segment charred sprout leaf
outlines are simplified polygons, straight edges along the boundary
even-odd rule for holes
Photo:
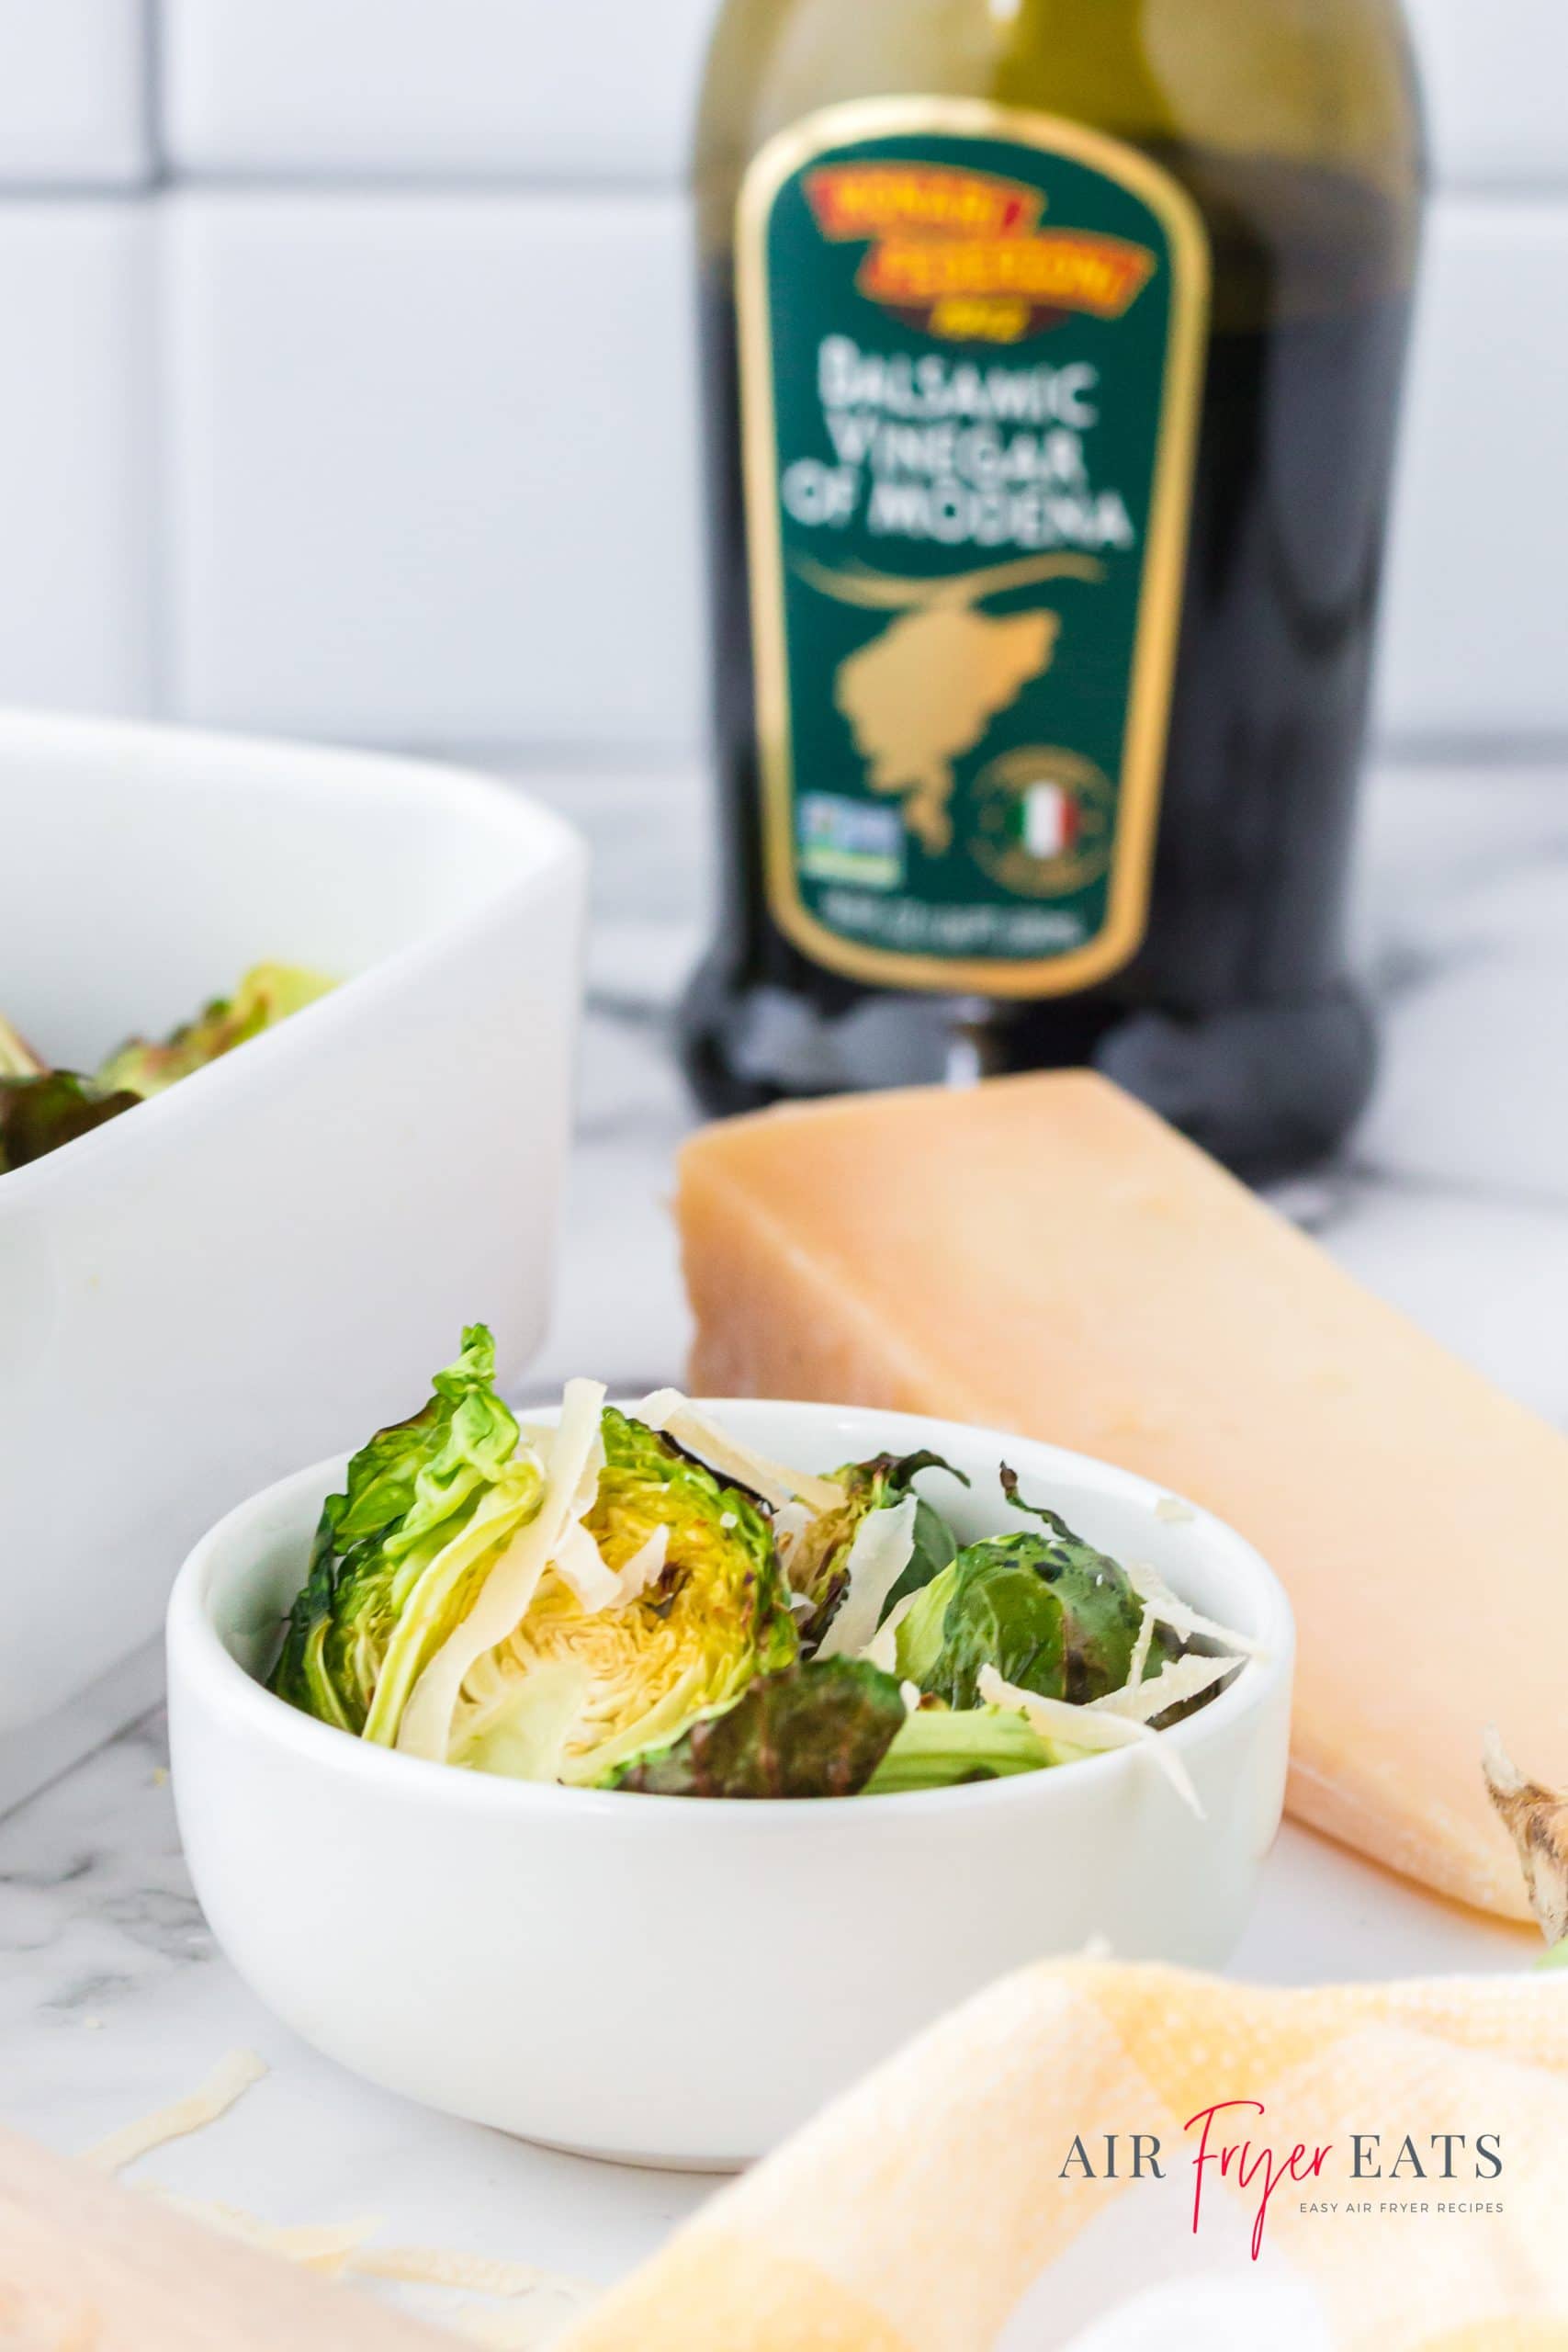
[[[791,1589],[812,1605],[801,1623],[801,1645],[808,1657],[821,1645],[848,1588],[850,1555],[861,1526],[870,1512],[893,1507],[914,1490],[913,1481],[923,1469],[941,1468],[967,1485],[968,1480],[933,1452],[922,1451],[900,1458],[886,1454],[829,1473],[831,1482],[844,1488],[845,1501],[840,1509],[818,1514],[786,1550],[785,1563]],[[929,1502],[918,1497],[912,1553],[908,1566],[887,1596],[882,1615],[940,1573],[954,1556],[957,1545],[944,1521]]]
[[[1116,1562],[1078,1539],[1054,1512],[1041,1510],[1051,1534],[1019,1533],[970,1544],[918,1598],[897,1630],[897,1671],[957,1709],[975,1706],[980,1668],[990,1666],[1010,1685],[1081,1705],[1124,1687],[1131,1670],[1144,1610],[1125,1573]],[[1158,1673],[1175,1649],[1163,1631],[1150,1644],[1144,1675]],[[1015,1478],[1003,1472],[1009,1498],[1017,1501]]]
[[[130,1091],[107,1090],[89,1077],[58,1069],[32,1076],[0,1077],[0,1173],[15,1170],[44,1156],[137,1106],[141,1098]]]
[[[793,1663],[799,1641],[774,1555],[769,1522],[748,1495],[727,1484],[663,1435],[610,1408],[601,1416],[604,1460],[593,1502],[582,1522],[604,1568],[619,1578],[639,1559],[658,1562],[653,1578],[619,1603],[588,1608],[566,1577],[551,1568],[513,1634],[469,1670],[455,1720],[449,1754],[456,1763],[511,1776],[593,1784],[646,1748],[677,1738],[699,1715],[734,1702],[757,1677]]]
[[[1063,1601],[1037,1572],[1037,1539],[1023,1536],[970,1546],[919,1596],[898,1629],[897,1655],[899,1673],[957,1710],[976,1707],[980,1669],[989,1665],[1017,1687],[1058,1696],[1065,1694],[1067,1629]]]
[[[458,1361],[434,1377],[433,1396],[420,1413],[377,1434],[350,1462],[344,1493],[328,1498],[318,1526],[309,1578],[295,1604],[269,1687],[301,1710],[353,1732],[389,1741],[405,1698],[423,1662],[463,1612],[496,1549],[537,1509],[542,1479],[536,1462],[516,1456],[518,1424],[493,1387],[494,1345],[488,1329],[467,1329]]]
[[[1032,1504],[1021,1498],[1018,1475],[1004,1462],[998,1467],[998,1479],[1007,1500],[1012,1508],[1040,1519],[1057,1538],[1069,1543],[1077,1541],[1060,1515],[1045,1506]]]
[[[606,1785],[642,1792],[712,1798],[825,1798],[851,1796],[863,1789],[888,1752],[908,1717],[897,1682],[865,1662],[842,1658],[802,1663],[757,1679],[727,1709],[710,1713],[665,1747],[633,1758],[611,1776]]]
[[[1049,1745],[1020,1713],[984,1705],[962,1712],[943,1707],[921,1708],[908,1715],[866,1787],[866,1794],[884,1794],[955,1785],[1035,1771],[1057,1760]]]
[[[213,1000],[197,1017],[161,1042],[133,1037],[110,1057],[97,1074],[100,1087],[129,1091],[140,1098],[154,1095],[327,994],[335,983],[318,975],[281,965],[262,963],[246,974],[230,998]]]
[[[34,1052],[18,1031],[0,1014],[0,1080],[35,1077],[46,1074],[48,1067]]]

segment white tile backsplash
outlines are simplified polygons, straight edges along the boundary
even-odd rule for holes
[[[371,739],[681,748],[700,735],[703,695],[685,209],[676,189],[712,0],[0,0],[0,296],[8,330],[0,411],[0,696],[106,708],[166,707],[191,718]],[[1568,0],[1408,0],[1429,85],[1438,175],[1391,568],[1379,714],[1383,730],[1404,740],[1568,738],[1568,639],[1558,553],[1568,529]],[[162,141],[150,152],[146,79],[159,63]]]
[[[697,75],[716,0],[164,0],[164,140],[175,169],[197,175],[476,176],[513,175],[592,181],[675,180],[683,168]]]
[[[1568,604],[1562,558],[1568,507],[1568,203],[1451,198],[1437,207],[1428,239],[1390,570],[1381,706],[1384,729],[1402,735],[1521,738],[1568,734]]]
[[[1406,0],[1427,100],[1434,164],[1441,179],[1450,185],[1536,186],[1568,182],[1568,10],[1562,0]]]
[[[0,0],[0,186],[118,187],[147,180],[152,171],[148,88],[147,27],[144,0]]]
[[[164,0],[164,100],[167,149],[176,169],[199,174],[609,176],[671,176],[682,167],[699,62],[718,0]],[[1446,183],[1528,184],[1568,178],[1568,10],[1560,0],[1405,0],[1429,101],[1435,164]]]
[[[150,223],[143,207],[95,200],[0,202],[0,318],[6,322],[6,361],[0,368],[0,701],[92,711],[142,713],[150,702],[150,498],[153,433]]]
[[[701,734],[702,657],[684,205],[671,198],[181,197],[172,211],[167,311],[173,412],[172,688],[179,716],[388,740],[687,743]],[[1568,206],[1451,198],[1437,207],[1430,234],[1389,581],[1380,710],[1386,734],[1524,737],[1568,733],[1568,635],[1560,584],[1568,459],[1559,413],[1568,376]]]
[[[170,445],[168,599],[171,700],[178,717],[378,741],[682,742],[691,736],[696,702],[696,533],[685,205],[676,197],[350,196],[182,194],[167,206],[164,302]]]

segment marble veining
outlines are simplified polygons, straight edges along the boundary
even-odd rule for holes
[[[222,2124],[142,2167],[170,2186],[288,2222],[378,2214],[391,2238],[454,2245],[606,2279],[642,2256],[709,2191],[706,2182],[582,2163],[421,2112],[321,2061],[260,2008],[216,1950],[185,1878],[156,1713],[0,1822],[0,2120],[67,2150],[189,2088],[236,2042],[258,2048],[273,2072]],[[1368,797],[1354,947],[1379,1001],[1385,1059],[1377,1100],[1341,1164],[1280,1197],[1345,1264],[1537,1410],[1568,1426],[1568,773],[1448,769],[1384,773]],[[577,1153],[570,1183],[557,1313],[525,1396],[548,1395],[570,1372],[590,1371],[631,1394],[680,1374],[688,1329],[666,1206],[672,1152],[692,1117],[669,1053],[670,1004],[698,939],[703,880],[689,854],[702,831],[693,777],[540,778],[548,797],[589,829],[598,852]],[[1529,1940],[1429,1902],[1298,1831],[1283,1838],[1237,1968],[1274,1979],[1517,1965]]]

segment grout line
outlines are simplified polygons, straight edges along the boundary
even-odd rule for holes
[[[581,177],[519,169],[495,173],[421,172],[416,166],[371,168],[243,167],[189,170],[165,163],[151,188],[174,193],[198,193],[227,197],[274,196],[327,201],[363,198],[431,199],[483,198],[615,202],[630,198],[664,201],[689,198],[690,188],[684,168],[666,175]]]

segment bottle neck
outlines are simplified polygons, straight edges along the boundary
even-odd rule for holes
[[[1024,107],[1039,105],[1042,60],[1048,59],[1052,110],[1117,134],[1153,143],[1177,137],[1177,122],[1160,79],[1150,59],[1145,40],[1145,0],[984,0],[998,36],[995,92],[1000,101]]]

